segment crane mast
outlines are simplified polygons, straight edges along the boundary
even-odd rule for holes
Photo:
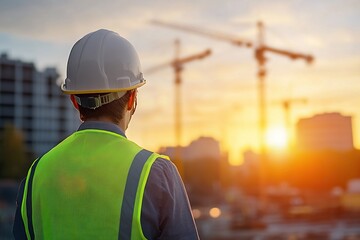
[[[182,119],[181,102],[182,104],[181,97],[181,91],[182,77],[183,65],[191,62],[196,60],[200,60],[210,55],[212,50],[208,49],[199,53],[192,55],[186,57],[180,58],[180,42],[177,38],[175,41],[175,56],[174,60],[171,64],[174,70],[175,76],[175,109],[174,107],[175,113],[175,141],[176,139],[175,156],[174,161],[178,168],[180,173],[183,174],[182,158],[181,153],[181,149],[180,149],[182,138]]]
[[[182,126],[181,95],[182,73],[184,69],[184,65],[197,60],[200,60],[207,57],[211,54],[211,50],[207,49],[199,53],[183,57],[180,57],[180,40],[176,39],[175,42],[175,53],[174,60],[151,68],[146,72],[153,72],[169,66],[173,68],[175,77],[174,82],[174,98],[175,96],[174,105],[174,119],[175,125],[174,123],[175,141],[175,151],[173,161],[177,167],[180,174],[183,176],[183,168],[181,152],[182,130]]]

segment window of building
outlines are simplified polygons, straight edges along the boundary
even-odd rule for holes
[[[23,92],[30,93],[34,92],[33,91],[32,87],[32,83],[28,82],[24,82],[22,86],[23,86]]]
[[[53,78],[50,76],[46,78],[47,84],[47,95],[48,99],[52,99],[53,98],[53,94],[52,90],[54,82],[54,78]]]
[[[8,64],[5,63],[1,64],[1,78],[4,79],[15,79],[15,65],[13,64]]]
[[[34,66],[32,65],[25,65],[25,67],[24,65],[22,69],[23,75],[23,81],[24,83],[28,83],[32,84],[34,71]]]

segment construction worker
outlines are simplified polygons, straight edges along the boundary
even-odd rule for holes
[[[78,130],[41,157],[35,160],[28,173],[26,180],[21,184],[17,201],[18,205],[13,228],[15,239],[179,239],[199,239],[185,188],[175,166],[167,157],[145,150],[126,138],[125,132],[137,106],[137,88],[145,84],[138,56],[133,46],[125,39],[114,32],[102,29],[88,34],[75,43],[70,53],[67,68],[67,77],[61,88],[64,93],[70,94],[73,104],[80,114],[80,118],[83,122]]]

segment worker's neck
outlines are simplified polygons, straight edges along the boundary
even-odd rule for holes
[[[114,124],[121,128],[121,129],[125,134],[126,126],[127,124],[125,123],[124,118],[119,121],[121,122],[117,123],[115,122],[109,118],[105,116],[102,116],[102,117],[87,119],[87,121],[99,121],[103,122],[110,123]]]

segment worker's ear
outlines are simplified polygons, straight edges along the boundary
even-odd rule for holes
[[[76,100],[74,95],[70,95],[70,98],[72,102],[74,107],[78,110],[79,110],[79,106]]]
[[[136,95],[136,90],[132,90],[130,94],[130,96],[127,106],[127,110],[130,111],[133,109],[135,103]]]

